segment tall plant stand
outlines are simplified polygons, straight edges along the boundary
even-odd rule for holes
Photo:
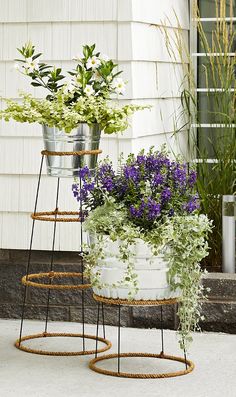
[[[194,368],[193,362],[187,359],[185,350],[184,353],[184,357],[179,357],[168,355],[164,352],[164,341],[163,318],[163,314],[162,305],[168,305],[177,303],[177,299],[156,300],[156,301],[135,300],[131,301],[123,299],[114,299],[102,297],[94,294],[94,298],[98,303],[97,333],[98,334],[100,305],[106,304],[118,306],[118,324],[117,343],[118,349],[117,353],[98,356],[97,357],[98,349],[95,354],[95,358],[90,361],[89,366],[92,370],[101,374],[119,377],[132,378],[140,378],[144,379],[149,378],[163,378],[176,377],[190,373]],[[122,306],[156,306],[160,307],[161,313],[161,350],[159,354],[151,353],[121,353],[121,310]],[[175,372],[159,373],[132,373],[122,372],[121,367],[121,358],[128,358],[131,357],[136,357],[156,358],[162,360],[169,360],[179,362],[184,365],[184,369]],[[99,362],[112,359],[117,359],[117,371],[102,368],[96,365]]]
[[[84,214],[82,206],[82,202],[80,202],[80,208],[78,212],[72,211],[59,211],[58,205],[59,201],[60,177],[57,177],[57,182],[55,206],[55,210],[51,211],[37,212],[37,208],[43,164],[45,156],[79,156],[79,160],[83,155],[96,155],[102,151],[97,150],[74,152],[53,152],[44,150],[40,153],[42,154],[37,187],[35,200],[34,211],[31,217],[33,221],[32,226],[26,275],[22,279],[22,283],[24,287],[21,321],[19,338],[14,345],[19,349],[31,353],[55,356],[69,356],[93,354],[106,351],[111,347],[111,344],[105,337],[104,312],[102,307],[103,321],[103,337],[98,337],[98,330],[96,335],[90,335],[85,333],[85,290],[92,287],[84,277],[83,250],[83,228]],[[55,333],[48,332],[48,326],[50,303],[51,290],[64,290],[68,291],[79,290],[82,295],[82,333]],[[75,222],[79,223],[80,231],[80,250],[77,254],[81,256],[81,272],[54,272],[54,254],[56,234],[56,230],[58,222]],[[54,226],[53,229],[50,268],[49,272],[30,274],[30,269],[32,253],[32,248],[36,221],[53,222]],[[47,290],[46,312],[43,332],[36,334],[23,336],[23,328],[25,315],[27,288],[35,288]],[[23,342],[35,339],[51,338],[53,337],[65,337],[82,338],[83,348],[78,351],[51,351],[32,348]],[[96,345],[96,349],[86,350],[86,339],[95,341]],[[62,282],[70,278],[81,281],[79,283],[71,284]],[[98,350],[98,340],[105,345]],[[82,187],[82,180],[79,176],[80,190]]]

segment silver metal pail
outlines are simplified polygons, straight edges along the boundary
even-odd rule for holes
[[[48,151],[59,152],[72,152],[86,150],[95,150],[99,149],[99,146],[101,131],[98,124],[89,125],[86,123],[80,123],[78,127],[69,133],[67,133],[55,127],[50,127],[43,125],[44,148]],[[71,177],[78,176],[78,172],[81,167],[87,166],[91,170],[95,169],[97,162],[97,155],[89,154],[80,156],[76,155],[58,156],[47,156],[47,173],[52,176],[59,177]]]

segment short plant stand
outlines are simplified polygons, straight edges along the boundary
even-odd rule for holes
[[[187,359],[185,350],[184,353],[184,357],[178,357],[166,354],[164,351],[164,341],[163,318],[163,314],[162,305],[169,305],[177,303],[177,299],[156,300],[156,301],[135,300],[129,301],[129,300],[105,298],[94,294],[94,298],[98,303],[97,333],[98,337],[99,319],[99,311],[100,305],[106,304],[118,306],[118,324],[117,343],[118,349],[117,353],[97,356],[98,350],[95,354],[95,358],[90,361],[89,366],[92,370],[101,374],[119,377],[132,378],[161,378],[176,377],[190,373],[194,368],[193,362]],[[161,310],[161,351],[159,354],[151,353],[121,353],[121,306],[158,306]],[[135,357],[139,358],[141,357],[156,358],[162,360],[169,360],[178,362],[184,365],[184,369],[179,370],[175,372],[159,373],[132,373],[122,372],[121,367],[121,358],[128,358],[130,357]],[[105,360],[109,361],[111,359],[117,359],[117,370],[114,371],[97,366],[96,364]]]
[[[22,279],[24,290],[20,330],[19,338],[14,345],[19,349],[30,353],[57,356],[69,356],[93,354],[99,352],[103,352],[107,350],[111,347],[111,343],[105,338],[104,313],[103,314],[103,337],[99,337],[94,335],[89,335],[85,333],[85,298],[84,294],[85,290],[91,287],[90,283],[86,282],[84,274],[83,256],[81,256],[81,272],[54,272],[54,250],[55,246],[56,230],[58,222],[77,222],[80,228],[80,250],[77,255],[83,255],[83,224],[84,216],[81,202],[79,212],[69,211],[59,211],[58,206],[59,198],[60,176],[57,177],[56,202],[54,211],[50,211],[36,212],[37,208],[40,186],[43,164],[45,156],[78,156],[91,155],[96,155],[102,151],[96,150],[76,152],[51,152],[45,150],[41,152],[42,155],[35,201],[34,211],[31,217],[33,221],[32,226],[26,275]],[[70,291],[77,290],[81,291],[82,297],[82,333],[56,333],[48,332],[48,325],[50,302],[50,295],[52,290],[66,290]],[[36,273],[30,274],[30,270],[35,223],[37,221],[50,222],[54,223],[52,239],[52,248],[51,253],[50,268],[49,272],[41,273]],[[45,322],[43,332],[36,334],[23,336],[23,327],[25,315],[27,288],[35,288],[47,290],[47,296]],[[37,349],[29,347],[28,343],[23,343],[31,340],[45,338],[51,338],[53,337],[65,337],[82,338],[83,346],[82,350],[76,351],[52,351]],[[85,343],[86,339],[93,340],[96,345],[96,349],[87,350]],[[98,350],[98,341],[105,345]],[[65,281],[71,279],[77,281],[73,284]],[[82,185],[81,177],[79,178],[81,189]]]

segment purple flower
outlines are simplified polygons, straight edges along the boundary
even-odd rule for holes
[[[113,189],[114,185],[113,181],[111,177],[104,177],[102,180],[102,188],[103,188],[109,192],[111,192]]]
[[[200,208],[200,204],[198,200],[198,196],[196,195],[197,196],[193,196],[187,203],[183,204],[183,209],[188,212],[191,213],[196,210]]]
[[[159,174],[161,173],[156,173],[153,178],[153,185],[156,186],[160,185],[164,182],[164,178],[163,175]]]
[[[173,178],[176,185],[180,185],[181,186],[185,185],[186,181],[186,164],[182,165],[177,163],[174,163],[175,165],[173,169]]]
[[[145,164],[146,160],[146,156],[142,155],[138,155],[137,158],[137,163],[138,165],[142,165]]]
[[[161,194],[161,199],[163,203],[169,201],[172,195],[170,188],[164,188]]]
[[[98,176],[99,178],[103,178],[106,174],[107,177],[107,175],[114,176],[114,170],[112,169],[112,165],[107,163],[106,163],[104,164],[103,164],[99,167],[98,172]]]
[[[149,220],[153,220],[157,218],[160,215],[161,211],[161,205],[154,200],[150,198],[149,197],[147,205],[148,211],[148,212],[147,216]]]
[[[91,177],[91,174],[89,168],[86,166],[82,168],[79,171],[79,177],[81,177],[82,181],[85,181],[86,179]]]
[[[135,218],[141,218],[143,216],[145,208],[145,203],[142,199],[140,206],[136,207],[133,205],[131,205],[129,209],[130,213],[131,216]]]
[[[159,159],[154,157],[154,155],[149,155],[148,157],[147,155],[146,162],[146,167],[149,172],[151,172],[158,171],[160,167],[160,163]]]
[[[194,170],[190,171],[188,179],[188,183],[190,187],[193,187],[196,182],[197,176],[197,175],[196,171],[192,171]]]
[[[78,195],[78,185],[76,184],[72,184],[72,190],[74,197],[77,197]]]
[[[133,165],[126,165],[123,170],[125,178],[128,180],[133,180],[131,181],[137,182],[139,181],[140,175],[139,169],[138,169]]]
[[[85,182],[83,185],[83,189],[88,192],[92,192],[90,191],[94,190],[95,186],[95,182]]]

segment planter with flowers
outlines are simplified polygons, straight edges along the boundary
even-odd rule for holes
[[[85,227],[89,233],[90,241],[86,258],[86,271],[91,280],[95,294],[107,297],[140,300],[154,300],[178,297],[180,303],[178,311],[180,322],[181,343],[186,346],[187,341],[191,339],[190,331],[196,329],[200,316],[199,305],[199,299],[203,297],[202,287],[200,282],[202,271],[199,263],[208,254],[207,235],[211,228],[211,224],[206,216],[198,213],[199,203],[195,188],[196,172],[179,159],[172,161],[165,148],[160,151],[151,150],[147,153],[143,151],[136,156],[130,155],[126,161],[121,160],[117,173],[113,168],[111,163],[107,160],[99,164],[94,177],[86,166],[79,172],[84,183],[81,191],[76,183],[73,186],[73,193],[79,202],[83,203],[88,213],[85,222]]]
[[[136,111],[145,107],[130,104],[122,107],[110,99],[112,94],[124,95],[126,83],[118,76],[123,72],[115,70],[118,65],[106,56],[95,51],[95,44],[90,46],[83,46],[83,56],[75,59],[76,63],[75,69],[68,72],[67,77],[63,74],[61,69],[51,66],[39,61],[41,53],[35,53],[35,48],[30,42],[18,50],[23,58],[17,60],[16,68],[31,79],[31,86],[36,87],[43,87],[49,94],[43,99],[36,99],[31,94],[21,93],[22,103],[11,100],[6,100],[7,107],[0,114],[6,121],[12,119],[18,122],[38,123],[42,125],[45,149],[54,152],[72,152],[98,150],[102,130],[106,134],[110,134],[124,131],[128,126],[128,118]],[[48,174],[55,176],[78,176],[78,169],[86,165],[92,170],[96,167],[97,156],[63,156],[59,157],[47,156]]]

